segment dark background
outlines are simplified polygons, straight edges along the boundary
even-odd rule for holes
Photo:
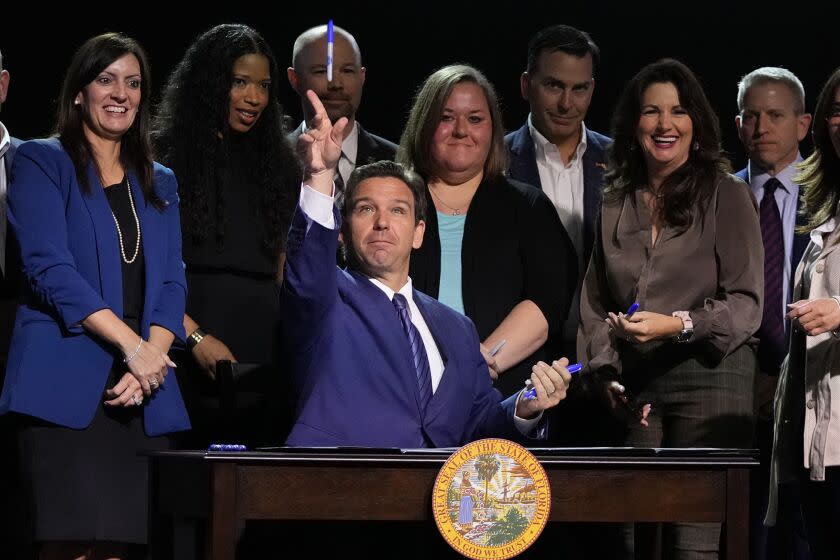
[[[156,99],[166,77],[196,35],[217,23],[236,22],[252,25],[268,39],[282,68],[289,66],[293,41],[301,31],[331,19],[354,34],[361,48],[367,76],[359,119],[368,130],[398,141],[414,91],[428,74],[446,63],[469,62],[483,70],[499,90],[507,130],[518,128],[529,112],[519,93],[518,79],[525,66],[528,38],[537,30],[553,23],[566,23],[589,32],[602,49],[602,64],[596,71],[596,90],[586,123],[592,129],[608,133],[612,109],[624,84],[644,64],[668,55],[682,60],[697,73],[720,117],[724,146],[738,168],[745,161],[734,128],[737,82],[743,74],[761,65],[789,67],[804,83],[810,111],[825,79],[840,63],[840,4],[830,0],[818,5],[810,0],[777,7],[768,3],[626,3],[615,6],[591,2],[572,8],[566,3],[503,2],[494,12],[481,3],[345,3],[342,8],[314,2],[282,3],[235,2],[213,10],[200,5],[83,2],[57,12],[35,3],[0,13],[0,50],[13,79],[0,118],[15,137],[30,138],[48,134],[54,121],[55,103],[63,74],[75,49],[88,37],[104,31],[123,31],[140,40],[151,58]],[[297,125],[301,116],[299,101],[283,74],[275,78],[280,82],[281,103]],[[174,11],[191,13],[189,17],[173,15]]]

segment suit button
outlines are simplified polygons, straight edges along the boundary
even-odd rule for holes
[[[806,405],[808,409],[813,409],[815,406],[815,401],[813,400],[808,400],[806,404]]]
[[[816,273],[820,274],[823,273],[824,269],[824,261],[823,263],[822,261],[817,263],[815,268],[816,272]]]

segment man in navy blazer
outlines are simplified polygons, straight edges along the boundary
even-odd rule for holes
[[[756,434],[762,465],[752,476],[751,531],[753,558],[763,560],[771,558],[793,558],[804,560],[808,557],[797,497],[791,485],[781,490],[779,519],[775,528],[763,528],[763,518],[768,496],[769,461],[773,438],[773,400],[779,367],[788,350],[791,323],[783,318],[792,297],[795,271],[811,236],[795,232],[796,227],[807,224],[807,217],[800,215],[800,186],[793,180],[798,172],[795,165],[802,160],[798,146],[809,130],[811,115],[805,112],[805,94],[801,81],[787,69],[775,67],[763,67],[746,74],[739,83],[737,100],[739,112],[735,119],[740,139],[749,158],[747,166],[735,174],[749,184],[758,201],[762,201],[766,194],[773,197],[781,220],[784,251],[781,298],[773,302],[765,293],[765,311],[772,311],[784,322],[785,335],[781,341],[764,335],[767,319],[766,313],[759,332],[759,372],[755,378]],[[764,188],[771,179],[778,186],[771,192]],[[765,259],[774,259],[774,253],[765,248]],[[772,284],[766,277],[765,287]]]
[[[505,140],[510,152],[509,177],[541,188],[553,202],[578,254],[579,281],[569,316],[564,327],[562,354],[574,360],[576,334],[579,321],[579,292],[595,238],[595,226],[600,207],[607,148],[612,143],[609,138],[587,129],[583,122],[589,107],[595,87],[594,74],[600,51],[587,33],[566,25],[555,25],[539,31],[531,40],[528,47],[527,69],[520,77],[521,94],[530,106],[530,114],[524,126],[506,136]]]
[[[410,253],[423,242],[425,188],[419,176],[392,162],[381,162],[358,168],[348,181],[341,217],[334,205],[333,172],[340,156],[342,132],[348,121],[343,117],[333,126],[316,94],[308,93],[316,114],[298,143],[305,170],[300,203],[289,234],[281,308],[283,340],[287,356],[291,357],[298,399],[295,423],[286,444],[311,446],[438,447],[459,446],[484,435],[511,438],[535,432],[542,412],[562,401],[570,379],[565,360],[534,365],[531,381],[536,389],[536,399],[526,399],[521,392],[503,401],[500,393],[492,387],[473,322],[413,288],[408,273]],[[349,268],[343,271],[333,265],[340,231],[348,251]],[[394,308],[402,298],[409,311],[407,317]]]
[[[577,253],[579,275],[569,314],[563,326],[561,347],[552,351],[568,357],[573,362],[576,358],[576,336],[579,323],[579,293],[594,243],[596,223],[600,208],[607,149],[612,143],[610,138],[586,128],[584,122],[595,88],[594,71],[599,59],[600,50],[587,33],[566,25],[553,25],[538,32],[529,42],[526,71],[520,76],[520,87],[523,98],[529,102],[530,112],[526,124],[505,137],[510,155],[508,176],[542,189],[552,201]],[[612,417],[603,414],[599,406],[579,394],[564,406],[553,411],[552,424],[564,425],[572,420],[582,428],[572,431],[551,431],[549,444],[571,446],[617,443],[621,428],[613,425]]]

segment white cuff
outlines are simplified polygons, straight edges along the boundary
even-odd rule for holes
[[[533,431],[542,418],[543,412],[541,411],[534,419],[525,419],[521,418],[516,415],[516,406],[514,408],[514,424],[517,430],[524,436],[529,436]],[[516,404],[517,405],[523,397],[524,390],[519,392],[515,405]]]
[[[335,229],[335,222],[333,212],[335,201],[335,197],[325,195],[305,184],[302,184],[299,202],[300,207],[307,217],[328,229]],[[333,196],[335,193],[335,186],[333,186]]]

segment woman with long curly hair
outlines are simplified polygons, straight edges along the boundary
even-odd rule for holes
[[[202,438],[216,436],[210,418],[205,418],[195,396],[203,392],[202,386],[212,395],[211,383],[219,359],[267,365],[273,361],[272,351],[276,304],[276,290],[290,217],[295,205],[300,176],[295,154],[285,139],[285,116],[278,100],[279,69],[269,46],[260,34],[246,25],[226,24],[211,28],[193,41],[167,81],[154,126],[154,141],[159,158],[175,171],[180,187],[183,247],[188,286],[188,297],[184,324],[190,356],[184,361],[190,370],[207,374],[185,376],[186,392],[195,430],[193,445],[208,443]]]

